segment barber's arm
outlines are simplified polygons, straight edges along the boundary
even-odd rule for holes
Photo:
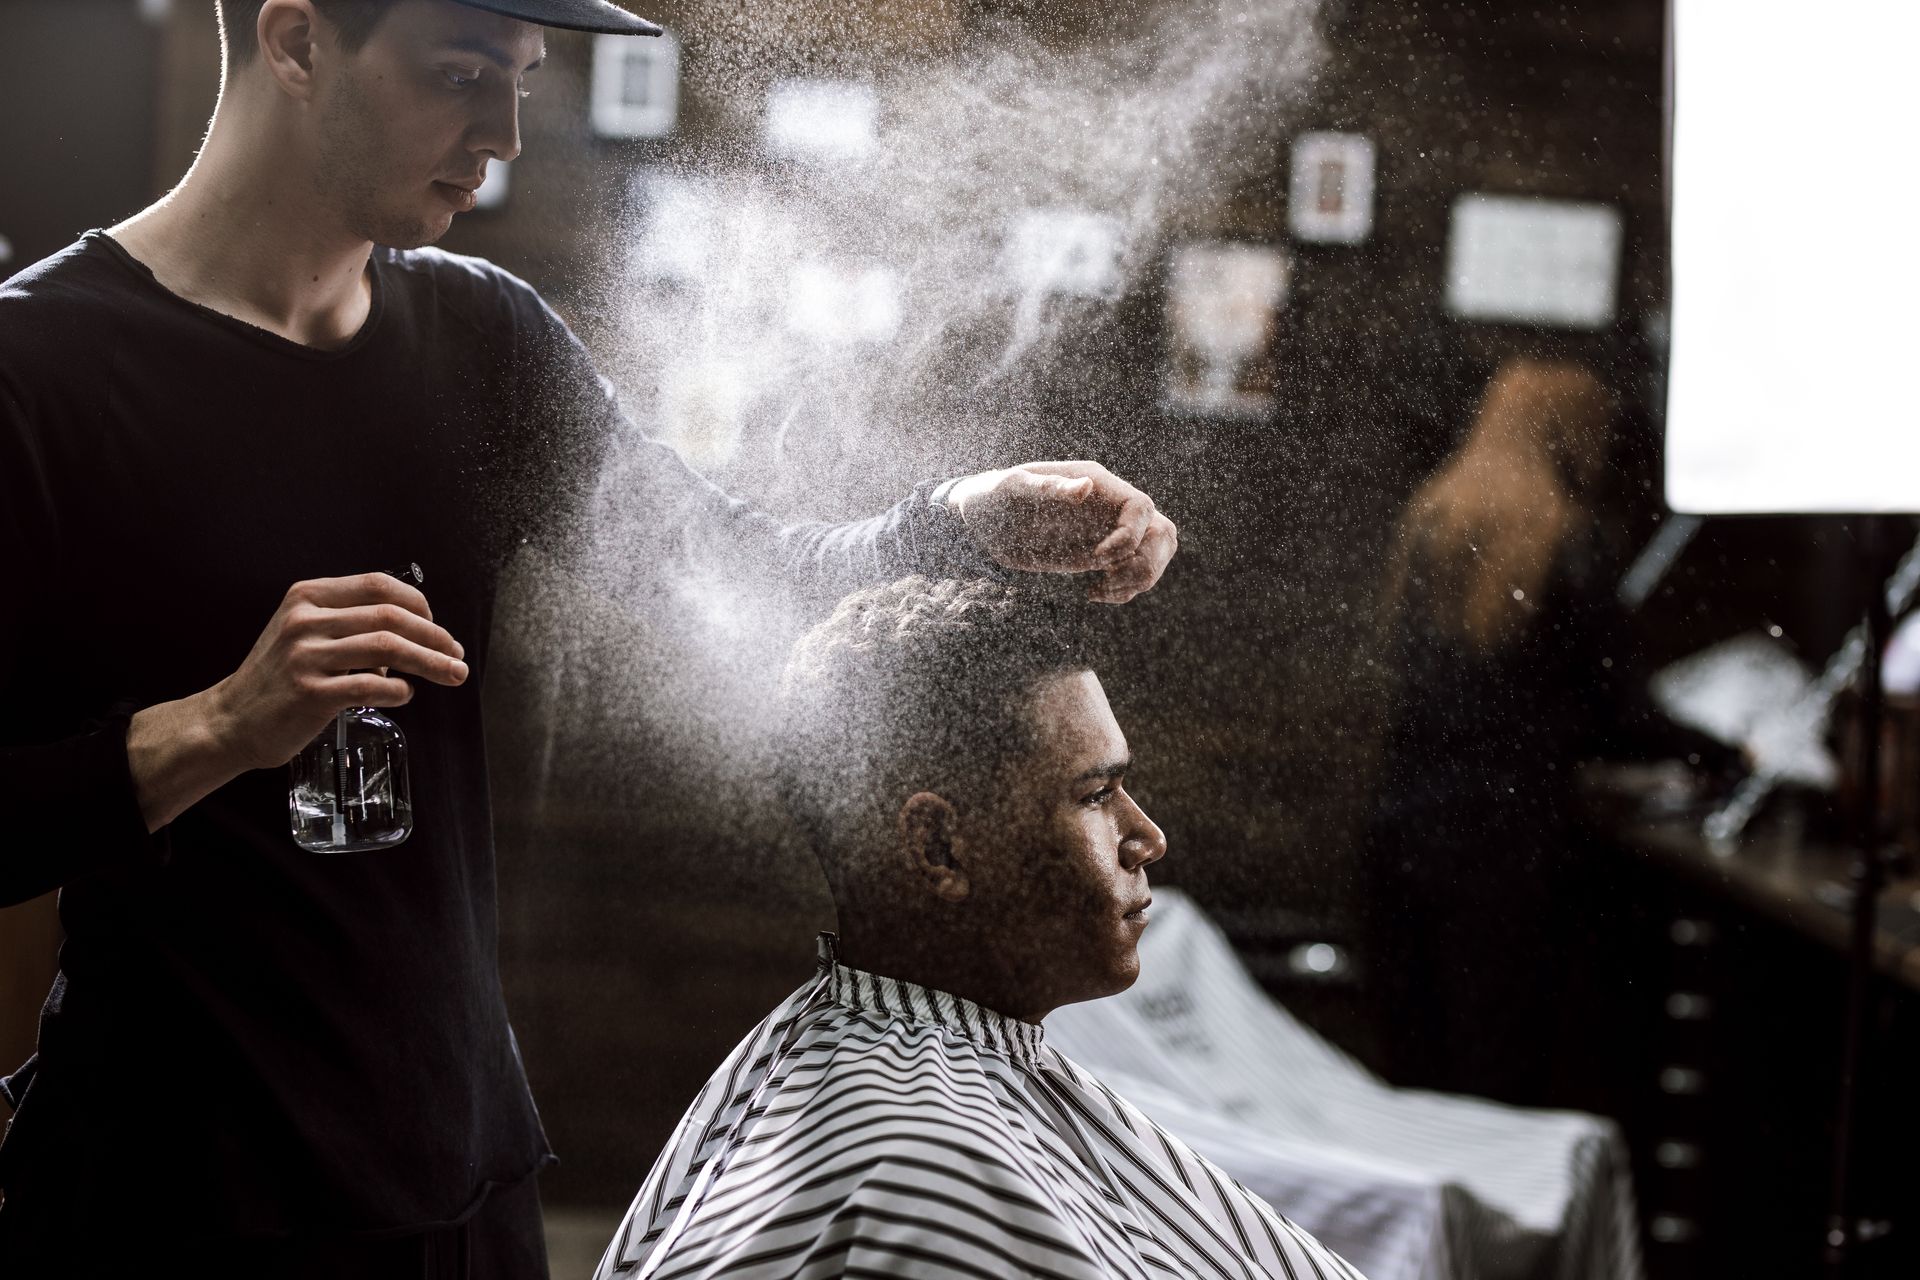
[[[977,574],[996,566],[1017,571],[1091,574],[1090,599],[1121,604],[1154,587],[1177,549],[1177,530],[1148,495],[1093,461],[1035,462],[921,485],[886,511],[859,521],[783,523],[722,491],[626,418],[578,340],[551,311],[548,359],[547,427],[529,434],[536,451],[592,475],[550,476],[552,490],[583,495],[538,512],[531,535],[602,592],[618,600],[643,562],[682,541],[725,558],[742,576],[762,578],[822,599],[836,599],[851,589],[916,573],[938,576]],[[598,439],[594,463],[568,453],[569,439]]]
[[[463,646],[434,621],[427,599],[415,586],[378,572],[293,583],[237,671],[210,688],[184,699],[148,707],[131,716],[126,737],[126,753],[144,826],[157,831],[199,800],[245,771],[284,766],[342,710],[357,706],[392,707],[411,701],[412,689],[401,673],[456,687],[468,678]]]
[[[417,589],[383,573],[294,584],[235,673],[187,698],[144,707],[65,707],[61,689],[38,687],[35,667],[61,643],[66,620],[61,604],[57,497],[46,483],[22,401],[0,376],[0,562],[11,566],[8,606],[0,617],[0,811],[7,814],[8,833],[0,841],[0,906],[26,901],[107,866],[164,861],[167,846],[155,834],[197,801],[247,770],[284,765],[345,706],[396,706],[413,696],[401,672],[453,686],[466,679],[460,644],[433,622],[426,599]],[[29,723],[20,710],[29,700],[39,709]],[[349,672],[385,668],[388,675]]]
[[[1000,566],[1032,572],[1098,573],[1088,597],[1102,603],[1124,603],[1154,587],[1178,548],[1177,528],[1148,495],[1095,462],[1035,462],[957,480],[944,498],[958,513],[973,543]]]
[[[383,573],[294,584],[239,670],[215,686],[188,697],[135,710],[115,708],[71,734],[49,741],[13,742],[0,747],[0,807],[11,816],[0,858],[0,906],[26,901],[108,865],[164,859],[164,844],[153,837],[189,807],[247,770],[284,765],[346,706],[401,706],[413,696],[400,671],[452,687],[466,680],[460,645],[432,622],[420,593]],[[0,636],[0,688],[11,683],[20,649],[16,623]]]
[[[135,859],[157,857],[141,819],[128,766],[125,716],[106,716],[63,738],[49,742],[0,746],[0,803],[8,814],[9,829],[0,854],[0,908],[28,901],[102,866]]]

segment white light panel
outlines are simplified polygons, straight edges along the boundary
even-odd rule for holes
[[[1666,455],[1666,499],[1676,510],[1700,513],[1920,512],[1920,406],[1913,371],[1920,358],[1920,261],[1914,219],[1920,204],[1920,84],[1910,64],[1920,41],[1920,5],[1908,0],[1851,0],[1815,8],[1786,0],[1676,0],[1673,11],[1672,288]]]
[[[1446,305],[1463,319],[1590,329],[1607,325],[1615,314],[1622,231],[1619,212],[1609,205],[1502,195],[1474,194],[1461,197],[1454,204],[1447,256]]]

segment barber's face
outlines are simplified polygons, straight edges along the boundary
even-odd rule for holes
[[[381,21],[364,47],[349,55],[323,44],[317,51],[314,109],[318,189],[357,236],[391,247],[409,248],[431,243],[446,233],[455,214],[471,210],[489,160],[511,161],[520,151],[518,112],[528,76],[545,56],[540,27],[442,0],[403,0]]]
[[[972,873],[972,909],[993,932],[1003,968],[1038,1010],[1113,994],[1130,986],[1138,975],[1137,943],[1147,924],[1148,866],[1166,853],[1165,836],[1124,789],[1130,751],[1096,675],[1086,671],[1051,677],[1037,686],[1029,707],[1033,750],[1013,763],[993,801],[978,812],[968,840],[980,853]]]

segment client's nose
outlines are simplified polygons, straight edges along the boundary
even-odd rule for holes
[[[1126,796],[1127,819],[1121,843],[1121,859],[1126,869],[1131,870],[1157,862],[1168,851],[1164,833],[1130,797]]]

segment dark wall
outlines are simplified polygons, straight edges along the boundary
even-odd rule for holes
[[[9,70],[0,79],[0,153],[7,168],[0,180],[0,234],[12,242],[12,262],[0,261],[0,278],[60,248],[91,227],[108,225],[138,211],[151,197],[152,124],[159,28],[142,18],[133,0],[9,0],[0,7],[0,50],[5,50]]]

